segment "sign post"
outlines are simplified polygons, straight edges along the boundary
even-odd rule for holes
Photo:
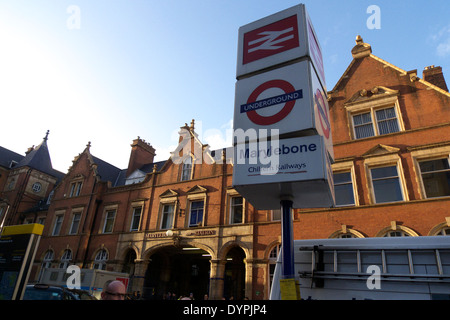
[[[334,190],[331,163],[334,159],[328,103],[326,97],[326,89],[321,50],[312,24],[304,5],[300,4],[248,24],[239,28],[238,52],[234,115],[234,154],[233,187],[257,209],[281,209],[282,241],[282,273],[283,287],[287,289],[282,299],[299,299],[295,270],[293,244],[293,208],[334,207]]]
[[[283,270],[282,274],[284,279],[288,279],[295,278],[294,260],[293,259],[294,255],[293,242],[293,233],[292,210],[292,206],[293,202],[290,200],[281,200],[281,213],[282,235],[282,270]]]

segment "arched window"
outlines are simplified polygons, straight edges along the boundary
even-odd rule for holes
[[[45,269],[50,268],[53,260],[54,254],[55,253],[51,250],[49,250],[46,252],[41,265],[41,269],[39,274],[38,281],[40,281],[43,273]]]
[[[338,230],[333,233],[328,237],[331,238],[364,238],[365,236],[361,233],[353,229],[349,228],[345,225],[342,225],[340,230]]]
[[[192,175],[192,158],[188,156],[183,161],[181,176],[181,181],[186,181],[191,179]]]
[[[402,230],[391,230],[387,232],[382,236],[385,237],[404,237],[411,236],[408,233]]]
[[[104,249],[100,249],[102,250],[99,250],[95,257],[93,267],[93,269],[104,270],[106,269],[106,262],[108,259],[108,254],[106,250]]]
[[[66,249],[63,254],[60,261],[59,268],[64,268],[64,269],[68,267],[72,259],[72,252],[70,249]]]
[[[438,233],[437,231],[436,235],[450,236],[450,227],[446,227],[442,228]]]
[[[430,231],[428,235],[431,236],[450,236],[450,217],[445,217],[446,221],[437,225],[433,228]]]
[[[350,233],[341,233],[337,235],[336,238],[356,238],[356,236],[354,234]]]
[[[269,288],[268,294],[269,296],[270,292],[272,285],[275,269],[278,256],[280,252],[281,245],[279,244],[278,244],[274,246],[270,252],[268,257],[269,259],[269,284],[268,288]]]
[[[391,221],[391,226],[383,229],[379,231],[376,237],[399,237],[414,236],[418,236],[420,235],[410,228],[400,225],[395,221]]]
[[[51,263],[53,259],[54,255],[54,252],[52,250],[48,250],[45,255],[43,261],[43,265],[45,268],[49,268],[51,267]]]

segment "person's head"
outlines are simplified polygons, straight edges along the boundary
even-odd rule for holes
[[[101,296],[102,300],[124,300],[126,292],[126,290],[125,286],[122,282],[117,280],[113,280],[113,281],[110,280],[105,283]]]

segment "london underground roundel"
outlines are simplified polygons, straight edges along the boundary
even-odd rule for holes
[[[315,95],[314,94],[315,103],[318,109],[319,115],[319,120],[321,127],[322,128],[324,137],[327,139],[330,137],[330,133],[331,127],[329,120],[328,115],[326,108],[326,104],[322,94],[320,90],[318,89],[317,88]]]
[[[287,117],[294,107],[296,100],[302,98],[302,90],[295,90],[294,86],[287,81],[279,79],[267,81],[257,87],[250,95],[246,104],[241,105],[240,112],[242,113],[246,113],[249,120],[256,124],[265,126],[274,124],[282,120]],[[268,116],[261,115],[256,111],[259,109],[265,108],[277,105],[284,104],[281,110],[272,115]],[[259,100],[258,98],[265,90],[276,88],[280,89],[284,92],[283,94]]]

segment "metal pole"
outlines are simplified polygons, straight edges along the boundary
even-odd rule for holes
[[[282,236],[282,279],[291,279],[295,277],[294,262],[293,234],[292,208],[293,202],[290,200],[281,200],[281,214]]]

